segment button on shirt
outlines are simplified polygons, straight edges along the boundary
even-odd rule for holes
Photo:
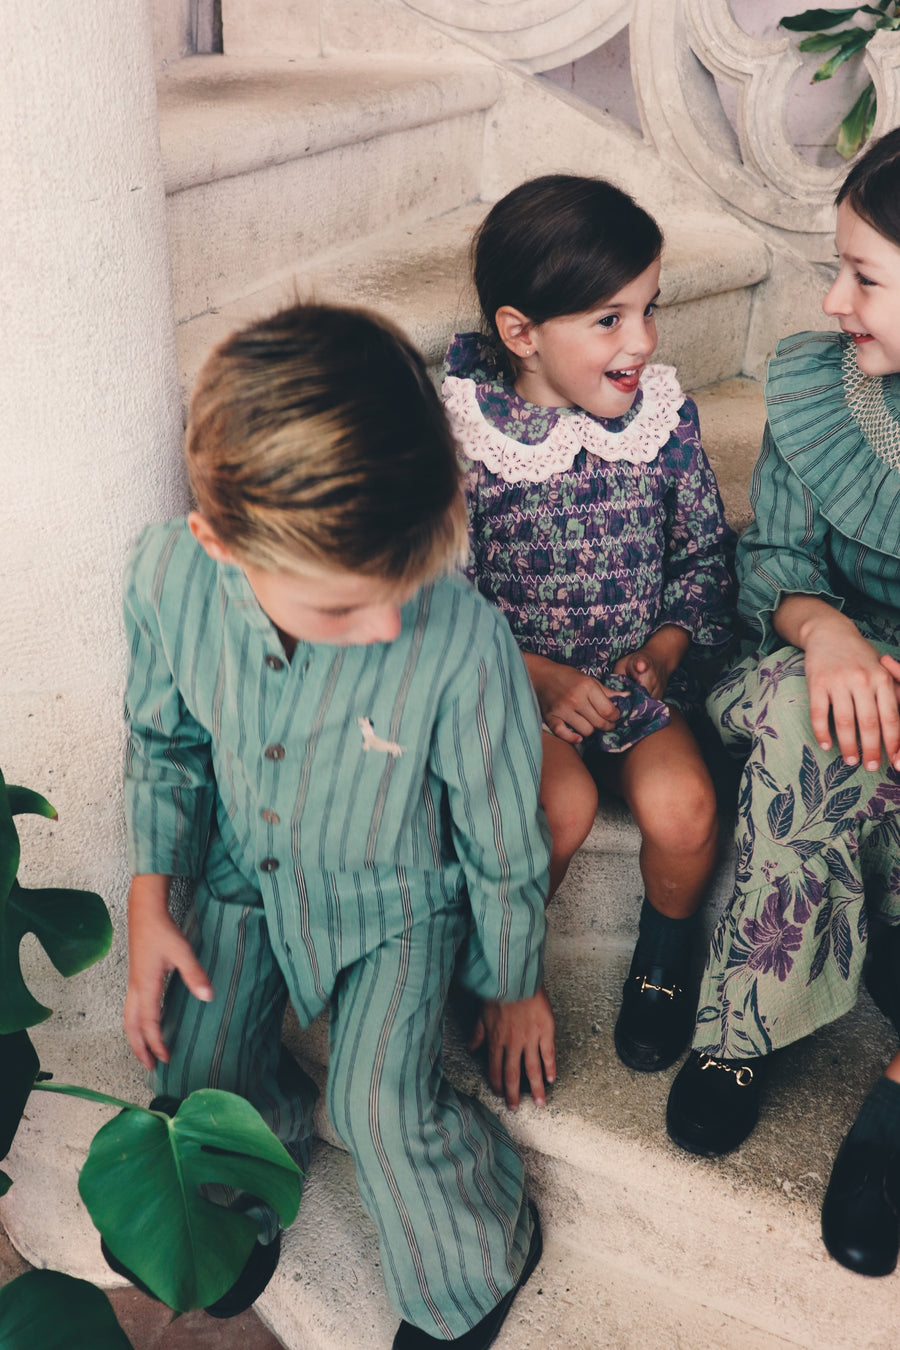
[[[541,985],[548,847],[536,800],[541,756],[538,713],[524,666],[504,620],[458,575],[421,589],[403,610],[401,635],[392,643],[345,647],[298,643],[291,663],[278,654],[278,637],[239,568],[209,560],[181,520],[147,528],[131,555],[126,577],[125,610],[132,655],[126,698],[129,733],[125,784],[132,872],[201,876],[225,899],[242,889],[262,896],[275,946],[290,914],[316,960],[326,946],[333,965],[361,955],[439,905],[471,906],[476,991],[487,997],[518,1000]]]

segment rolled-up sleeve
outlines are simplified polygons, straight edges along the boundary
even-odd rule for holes
[[[740,614],[760,637],[760,648],[764,653],[783,645],[784,640],[773,627],[773,615],[784,597],[791,594],[813,595],[840,609],[844,599],[834,590],[828,562],[828,522],[824,519],[815,496],[784,460],[768,425],[764,434],[761,453],[753,473],[750,496],[755,518],[741,539],[737,557]]]
[[[140,541],[130,558],[125,575],[124,615],[129,649],[129,663],[125,695],[126,741],[125,798],[129,859],[132,874],[157,873],[198,877],[204,861],[216,796],[209,735],[189,713],[176,686],[161,637],[153,598],[164,576],[165,561],[150,559]]]
[[[504,622],[485,608],[484,619],[494,631],[490,643],[478,642],[478,654],[448,686],[434,732],[432,767],[446,786],[454,844],[466,878],[474,925],[462,979],[480,997],[509,1002],[532,996],[542,985],[550,837],[537,799],[542,754],[537,706],[522,658]]]

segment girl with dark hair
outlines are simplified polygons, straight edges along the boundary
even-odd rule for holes
[[[713,937],[701,991],[692,1053],[672,1084],[666,1124],[675,1143],[709,1158],[738,1147],[755,1126],[770,1055],[847,1012],[856,1002],[861,975],[881,1008],[900,1026],[900,664],[892,655],[900,644],[900,128],[877,141],[850,172],[837,197],[837,276],[822,305],[841,331],[797,334],[779,344],[765,383],[768,421],[751,491],[756,519],[739,544],[739,610],[754,631],[753,649],[715,686],[708,705],[731,749],[746,759],[739,800],[735,891]],[[870,1092],[835,1161],[823,1211],[823,1238],[832,1257],[861,1274],[880,1275],[895,1269],[900,1238],[900,1054]]]
[[[686,657],[720,651],[730,637],[732,586],[727,559],[729,535],[714,477],[701,447],[695,404],[682,393],[672,367],[648,364],[657,344],[656,319],[662,237],[655,221],[622,191],[602,180],[555,174],[524,183],[491,208],[475,239],[474,272],[486,330],[456,336],[448,353],[443,397],[467,467],[472,579],[505,615],[524,655],[544,721],[541,797],[552,836],[551,896],[591,827],[598,802],[595,779],[623,797],[642,831],[641,868],[646,890],[637,943],[615,1031],[617,1054],[631,1068],[649,1072],[671,1065],[686,1045],[694,1009],[687,992],[696,913],[717,855],[715,790],[686,716],[703,702],[700,687]],[[472,1045],[487,1037],[489,1077],[495,1089],[519,1080],[508,1037],[487,1004]]]

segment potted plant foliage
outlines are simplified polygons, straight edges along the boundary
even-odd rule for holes
[[[79,1176],[79,1190],[91,1218],[112,1254],[176,1313],[213,1304],[236,1280],[256,1240],[256,1224],[247,1216],[212,1202],[201,1191],[207,1186],[224,1186],[249,1192],[274,1207],[284,1227],[292,1222],[299,1205],[303,1175],[254,1108],[235,1094],[210,1089],[192,1093],[172,1116],[84,1087],[54,1082],[42,1067],[27,1031],[53,1014],[28,991],[18,955],[23,936],[33,933],[62,977],[73,976],[107,955],[113,930],[104,900],[92,892],[56,888],[26,889],[17,882],[21,846],[13,817],[27,812],[55,820],[56,812],[43,796],[26,788],[6,785],[0,774],[0,1096],[0,1159],[6,1159],[31,1093],[55,1091],[113,1107],[117,1114],[96,1133]],[[97,1286],[56,1271],[30,1269],[0,1289],[0,1345],[5,1350],[63,1350],[128,1350],[131,1343],[120,1328],[106,1295]],[[0,1170],[0,1195],[5,1194],[13,1180]]]

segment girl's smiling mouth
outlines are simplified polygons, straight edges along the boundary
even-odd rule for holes
[[[638,366],[622,370],[610,370],[605,373],[607,379],[618,389],[624,393],[633,393],[637,390],[643,367]]]

